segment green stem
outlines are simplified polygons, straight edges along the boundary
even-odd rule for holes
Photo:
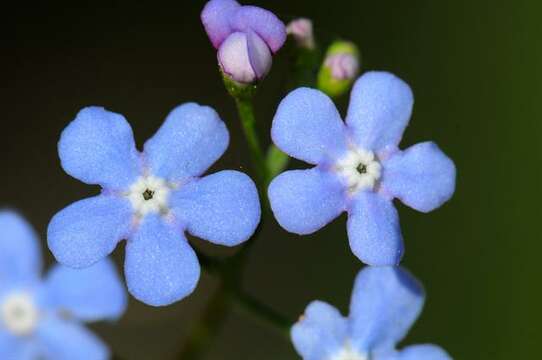
[[[191,333],[178,357],[179,360],[193,360],[200,359],[209,349],[209,344],[219,331],[226,319],[231,306],[230,296],[225,282],[221,281],[219,287],[213,295],[204,312],[202,317],[198,322],[196,326]]]
[[[289,332],[293,322],[263,303],[243,291],[241,287],[243,274],[249,254],[262,228],[261,223],[254,235],[245,243],[243,248],[234,256],[224,261],[211,258],[200,252],[197,252],[201,265],[210,273],[219,277],[219,287],[211,298],[199,321],[190,335],[178,358],[184,360],[193,360],[200,359],[209,348],[209,344],[218,333],[232,307],[234,301],[238,307],[254,317],[264,321],[275,328],[289,340]],[[262,214],[262,219],[271,212],[266,194],[266,189],[272,178],[285,169],[290,158],[272,144],[264,154],[257,132],[255,115],[252,101],[257,89],[256,85],[242,85],[233,81],[223,74],[223,79],[228,93],[234,98],[243,131],[248,144],[251,161],[257,178],[257,182],[263,209]],[[294,62],[290,86],[297,87],[302,85],[309,86],[314,86],[317,71],[321,56],[318,50],[297,49]]]
[[[267,156],[266,160],[268,169],[268,176],[266,180],[265,187],[267,188],[270,183],[273,179],[276,176],[283,171],[284,171],[287,166],[290,159],[288,155],[283,152],[273,144],[268,148]]]
[[[290,89],[294,89],[302,86],[315,88],[318,71],[323,58],[320,49],[316,47],[312,49],[302,48],[296,46],[293,50],[291,65],[291,74],[289,86]]]
[[[211,340],[217,335],[231,309],[232,299],[237,294],[241,293],[240,288],[248,253],[260,232],[261,228],[261,223],[257,230],[236,255],[224,261],[216,260],[198,251],[198,257],[202,266],[212,274],[219,276],[219,288],[212,296],[198,323],[190,335],[178,358],[185,360],[193,360],[200,359],[205,353]],[[255,171],[258,176],[257,180],[258,187],[262,200],[266,199],[264,191],[268,177],[268,170],[256,130],[256,122],[251,97],[239,96],[234,96],[243,130],[246,137]],[[264,214],[269,213],[267,201],[262,201]]]
[[[225,261],[207,255],[202,252],[198,249],[192,245],[193,248],[196,253],[199,262],[202,267],[211,274],[215,275],[216,274],[220,274],[225,265]]]
[[[249,147],[249,151],[255,172],[258,177],[258,181],[260,185],[265,184],[268,177],[268,170],[266,164],[266,160],[256,130],[256,121],[252,101],[250,97],[235,97],[235,100],[243,131]]]
[[[291,327],[293,326],[293,322],[267,305],[261,302],[250,295],[240,291],[233,299],[238,307],[256,319],[271,325],[275,329],[279,331],[281,335],[285,336],[287,340],[289,340]]]

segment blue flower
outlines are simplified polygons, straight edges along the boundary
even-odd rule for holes
[[[127,239],[125,265],[125,272],[128,289],[137,299],[154,306],[168,305],[189,295],[196,287],[200,274],[200,267],[196,255],[184,235],[184,230],[219,245],[234,246],[245,241],[253,234],[260,220],[260,205],[257,190],[252,180],[245,174],[235,171],[221,171],[205,177],[199,178],[226,150],[230,138],[225,125],[213,109],[190,103],[175,108],[155,135],[145,143],[143,152],[139,153],[136,149],[131,127],[123,116],[98,107],[89,107],[82,110],[63,132],[58,147],[63,168],[70,175],[88,184],[98,184],[104,189],[100,195],[76,202],[55,215],[48,227],[48,245],[58,261],[71,267],[82,268],[92,265],[112,252],[121,239]]]
[[[438,346],[428,344],[409,346],[399,352],[394,347],[405,337],[408,331],[421,312],[425,297],[423,289],[414,277],[400,267],[367,267],[358,274],[351,299],[350,318],[343,317],[337,309],[325,302],[315,301],[308,305],[304,315],[292,328],[291,335],[294,346],[304,360],[451,360],[450,356]]]
[[[392,201],[397,198],[410,207],[423,212],[428,212],[440,206],[452,196],[455,186],[455,165],[433,142],[419,143],[403,151],[398,149],[398,144],[409,121],[413,104],[413,95],[408,85],[394,75],[384,72],[368,72],[356,81],[352,93],[348,114],[344,123],[332,101],[320,91],[306,88],[299,88],[288,95],[281,103],[273,121],[272,136],[274,143],[281,149],[293,157],[318,166],[307,170],[286,171],[273,180],[268,190],[271,206],[276,218],[282,227],[291,232],[305,234],[313,233],[327,224],[344,212],[348,212],[347,230],[352,251],[361,260],[370,265],[395,265],[400,262],[403,252],[403,242],[397,213]]]
[[[0,211],[0,359],[41,359],[62,360],[85,359],[99,360],[109,358],[109,351],[106,345],[95,335],[83,326],[82,323],[103,320],[117,320],[124,312],[127,305],[127,299],[125,291],[113,265],[109,260],[104,260],[84,270],[76,270],[56,264],[44,279],[40,279],[41,267],[41,256],[38,241],[34,232],[24,219],[11,211]]]

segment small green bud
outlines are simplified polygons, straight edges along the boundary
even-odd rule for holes
[[[332,97],[338,97],[347,92],[360,71],[360,53],[356,45],[351,42],[345,41],[335,41],[328,49],[326,53],[325,59],[320,69],[318,76],[318,88],[327,94]]]

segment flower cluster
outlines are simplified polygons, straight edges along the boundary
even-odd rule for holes
[[[60,265],[55,265],[44,279],[40,278],[41,268],[41,257],[38,240],[30,226],[16,213],[4,210],[0,214],[0,359],[51,359],[62,360],[85,359],[109,359],[109,350],[103,342],[81,324],[103,320],[116,320],[124,313],[127,303],[127,298],[113,264],[106,259],[83,270],[76,270]]]
[[[368,266],[359,272],[353,289],[349,318],[343,317],[337,309],[321,301],[312,301],[299,321],[291,326],[291,340],[303,360],[451,360],[450,356],[438,346],[425,344],[396,349],[422,310],[425,294],[421,284],[400,265],[405,250],[394,198],[420,212],[430,212],[448,201],[455,191],[456,165],[432,142],[423,142],[401,150],[398,145],[410,120],[414,99],[409,85],[389,72],[369,71],[355,81],[345,122],[329,96],[336,98],[348,90],[360,72],[359,52],[354,44],[339,40],[330,46],[317,74],[312,74],[318,89],[300,87],[288,94],[279,105],[270,130],[273,143],[266,159],[258,141],[251,101],[258,82],[271,70],[272,55],[282,47],[289,33],[296,42],[298,52],[310,57],[318,53],[311,20],[303,18],[292,21],[287,28],[273,13],[255,6],[242,6],[234,0],[210,0],[200,15],[206,31],[216,50],[222,74],[240,89],[251,89],[243,97],[233,92],[244,128],[259,176],[259,190],[251,178],[239,171],[227,170],[203,176],[228,148],[229,132],[215,109],[188,102],[173,109],[158,130],[138,152],[130,125],[123,116],[100,107],[84,107],[62,132],[57,148],[64,172],[85,183],[102,187],[100,194],[69,205],[52,217],[47,230],[48,246],[58,262],[45,279],[40,279],[40,252],[34,231],[18,214],[0,210],[0,359],[107,359],[110,355],[108,348],[81,323],[117,319],[124,313],[127,303],[125,291],[112,263],[106,259],[121,241],[126,240],[124,271],[128,290],[136,299],[153,306],[166,306],[184,298],[193,292],[200,278],[200,258],[216,265],[228,297],[245,295],[239,283],[248,246],[230,260],[216,261],[196,252],[189,242],[186,233],[219,245],[234,247],[252,238],[261,220],[260,194],[267,194],[269,202],[261,201],[286,231],[303,235],[313,233],[347,212],[347,236],[353,254]],[[288,155],[314,166],[309,169],[285,171]],[[211,311],[225,311],[225,305]]]
[[[274,118],[271,132],[274,143],[282,150],[291,156],[316,166],[310,169],[286,171],[275,178],[269,186],[268,195],[273,212],[280,225],[288,231],[300,234],[310,234],[320,229],[344,212],[348,213],[347,230],[351,249],[360,260],[372,266],[361,271],[357,278],[352,297],[350,318],[346,319],[334,308],[325,303],[317,301],[310,304],[298,323],[292,329],[292,340],[299,354],[306,360],[451,360],[445,351],[433,345],[420,345],[408,347],[399,352],[394,348],[404,336],[421,311],[425,295],[420,284],[398,265],[403,255],[403,243],[397,211],[393,205],[394,197],[418,211],[428,212],[440,206],[451,197],[455,189],[455,165],[433,142],[420,143],[401,151],[398,146],[411,115],[414,97],[409,86],[394,75],[386,72],[368,72],[357,80],[352,91],[346,122],[342,120],[330,98],[320,91],[307,88],[299,88],[288,95],[281,103]]]

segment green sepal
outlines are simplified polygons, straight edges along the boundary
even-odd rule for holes
[[[348,92],[354,81],[355,77],[351,79],[337,79],[333,77],[331,69],[325,65],[325,60],[324,61],[321,66],[318,74],[317,83],[318,89],[322,91],[332,98],[336,98]],[[357,59],[361,68],[361,55],[356,45],[351,42],[339,40],[331,44],[326,53],[325,59],[329,57],[338,54],[351,54]]]
[[[250,84],[246,84],[240,83],[230,78],[228,75],[221,71],[221,73],[225,87],[227,91],[233,98],[241,100],[249,100],[253,98],[257,91],[257,83]]]
[[[269,173],[270,180],[283,171],[287,167],[289,160],[289,156],[283,152],[274,145],[271,145],[267,152],[266,159],[266,163]]]

